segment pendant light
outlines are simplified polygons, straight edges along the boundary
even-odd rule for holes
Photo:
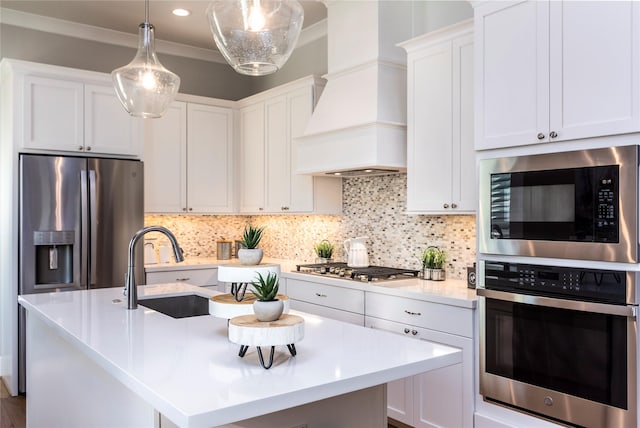
[[[290,0],[215,0],[208,7],[207,14],[212,33],[216,44],[221,53],[227,61],[238,73],[254,76],[259,76],[273,73],[280,69],[288,59],[294,48],[302,27],[304,15],[304,10],[298,1]]]
[[[163,67],[156,56],[154,38],[154,28],[149,22],[149,0],[145,0],[145,22],[139,25],[139,34],[138,49],[134,58],[128,65],[118,68],[111,73],[116,94],[126,110],[133,116],[147,118],[157,118],[162,116],[166,111],[178,92],[180,83],[180,77]]]

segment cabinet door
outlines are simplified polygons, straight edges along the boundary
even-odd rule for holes
[[[86,152],[117,155],[140,156],[141,148],[143,144],[142,136],[143,126],[143,119],[134,117],[128,114],[119,101],[112,86],[92,85],[87,84],[84,88],[84,118],[85,122],[84,143]]]
[[[414,426],[414,394],[413,387],[414,377],[409,377],[387,383],[387,413],[389,417],[408,425]],[[402,334],[405,328],[400,324],[365,316],[365,327],[384,330]]]
[[[640,71],[638,67],[638,31],[640,4],[632,1],[605,1],[579,2],[566,1],[562,2],[551,2],[550,9],[551,34],[550,39],[550,130],[557,134],[556,140],[563,140],[635,132],[640,131]]]
[[[453,66],[452,107],[453,111],[452,124],[452,140],[451,205],[452,213],[466,212],[471,213],[476,212],[476,190],[477,186],[474,141],[474,45],[473,34],[452,40],[452,62]]]
[[[145,212],[154,213],[180,213],[186,211],[187,206],[186,187],[187,150],[186,141],[187,105],[183,102],[173,102],[166,113],[161,118],[146,120],[147,131],[145,138],[144,164],[145,182]]]
[[[286,212],[289,207],[291,185],[290,180],[290,144],[287,115],[287,96],[279,96],[265,102],[265,145],[266,167],[266,189],[265,208],[266,212]]]
[[[37,76],[26,75],[24,79],[23,90],[24,100],[22,113],[23,117],[23,135],[22,144],[24,148],[60,151],[82,152],[84,148],[84,113],[83,104],[84,100],[82,83]]]
[[[188,104],[187,121],[187,208],[189,212],[206,213],[229,213],[233,211],[232,179],[233,175],[233,114],[231,109],[213,106],[194,104]]]
[[[474,12],[474,26],[476,45],[476,136],[475,147],[479,150],[524,145],[548,141],[549,117],[549,3],[541,1],[520,1],[516,2],[492,2],[477,7]]]
[[[265,174],[264,129],[264,103],[257,103],[240,110],[240,179],[240,211],[247,213],[264,212],[265,202],[265,186],[264,182]]]
[[[290,195],[289,210],[293,212],[314,212],[314,195],[317,199],[324,197],[319,191],[315,195],[314,184],[315,177],[308,175],[296,174],[298,154],[297,153],[297,146],[292,142],[296,138],[302,136],[305,130],[312,113],[314,100],[312,87],[307,87],[288,94],[288,118],[290,134],[289,137],[289,150],[290,166],[288,171],[290,175]],[[325,181],[332,179],[324,178]]]
[[[408,129],[410,134],[408,141],[407,210],[412,211],[435,210],[444,210],[450,207],[452,162],[452,68],[451,41],[425,50],[420,55],[410,59],[408,76],[409,80],[409,117]]]

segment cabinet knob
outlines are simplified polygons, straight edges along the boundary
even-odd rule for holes
[[[409,328],[404,328],[404,333],[407,334],[411,331],[410,330]]]
[[[263,207],[261,207],[260,206],[259,211],[263,211]]]
[[[551,137],[549,138],[555,138],[557,137],[557,133],[555,131],[551,131],[553,132],[550,132],[549,136]]]
[[[193,208],[191,207],[190,206],[189,211],[193,211]]]
[[[453,203],[451,204],[451,208],[455,209],[456,207],[457,209],[457,204]]]
[[[87,146],[86,149],[86,151],[91,151],[91,146]]]
[[[414,330],[411,331],[412,335],[414,335],[414,336],[418,334],[418,331],[414,329]]]
[[[546,136],[542,133],[538,133],[537,136],[537,137],[539,140],[543,140],[545,137]]]
[[[449,204],[446,204],[446,202],[443,206],[443,208],[448,209],[449,208]]]
[[[188,209],[186,207],[182,207],[182,211],[186,211]]]
[[[79,150],[81,151],[85,149],[84,148],[83,146],[79,146],[78,149]]]

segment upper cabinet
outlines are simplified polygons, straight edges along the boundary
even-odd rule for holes
[[[219,100],[217,105],[175,101],[161,118],[148,120],[145,135],[145,212],[154,213],[234,213],[234,195],[233,110],[227,101]]]
[[[240,101],[240,213],[342,213],[342,183],[340,178],[316,177],[308,175],[295,174],[296,147],[292,143],[292,139],[302,134],[310,117],[323,83],[312,77],[307,77]]]
[[[400,44],[407,52],[408,81],[407,154],[407,211],[411,213],[446,214],[475,213],[476,201],[473,102],[473,34],[472,21],[466,21]]]
[[[563,1],[527,1],[495,2],[481,2],[474,10],[476,50],[476,148],[480,150],[636,132],[640,131],[640,92],[639,53],[637,46],[640,41],[640,4],[633,1],[601,1],[585,2]]]
[[[12,68],[13,90],[12,99],[15,115],[13,123],[17,146],[22,150],[33,151],[85,153],[87,155],[140,156],[142,145],[143,120],[132,117],[125,111],[116,96],[109,75],[46,65],[11,60],[6,63],[6,67]]]

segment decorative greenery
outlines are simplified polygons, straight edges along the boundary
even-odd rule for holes
[[[446,260],[446,253],[436,247],[429,247],[422,253],[422,262],[423,268],[432,269],[442,269]]]
[[[255,249],[259,244],[261,240],[263,231],[264,231],[264,227],[256,228],[250,225],[245,226],[241,243],[242,246],[247,249]]]
[[[324,240],[314,245],[314,249],[318,257],[322,258],[329,259],[331,258],[333,253],[334,247],[328,240]]]
[[[265,279],[259,272],[258,275],[258,281],[251,283],[256,290],[251,290],[255,297],[260,301],[272,301],[277,300],[276,297],[278,292],[279,286],[278,276],[270,271]]]

